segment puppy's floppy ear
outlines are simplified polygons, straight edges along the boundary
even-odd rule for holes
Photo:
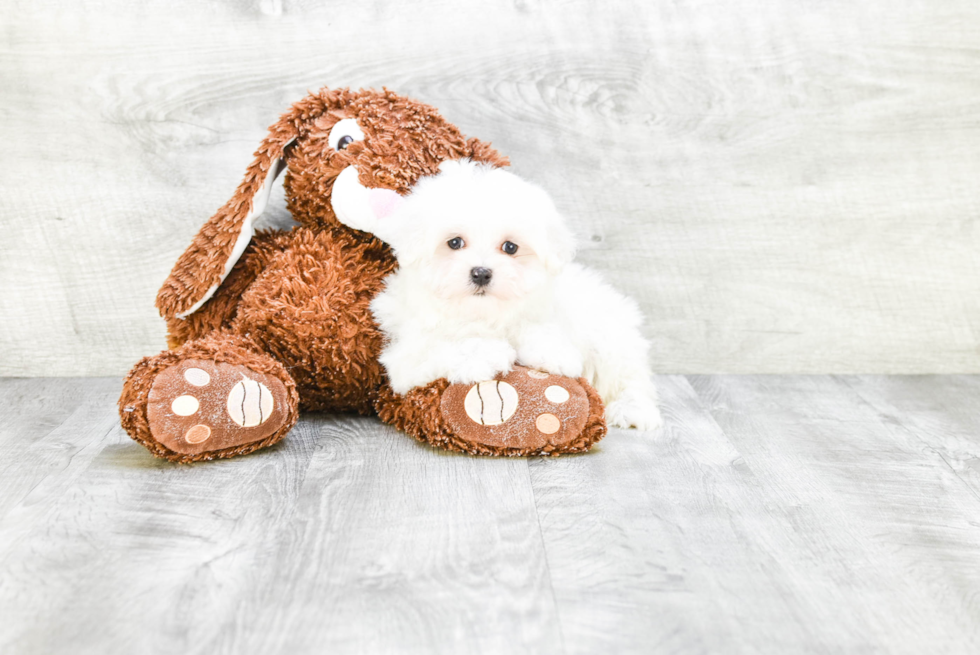
[[[535,191],[536,201],[532,205],[534,212],[541,224],[541,228],[536,239],[535,250],[549,273],[555,274],[574,259],[576,248],[575,237],[564,218],[548,195],[541,189]]]
[[[428,232],[423,225],[419,225],[419,219],[416,207],[416,199],[409,195],[387,216],[380,223],[375,235],[391,247],[400,265],[404,266],[413,265],[422,257],[420,253],[424,250],[426,241],[429,237]]]
[[[545,242],[539,253],[545,266],[549,273],[556,274],[574,259],[576,248],[574,235],[568,228],[563,219],[559,218],[550,224],[545,231]]]
[[[158,292],[156,305],[162,316],[183,318],[200,308],[214,293],[231,270],[247,246],[253,234],[253,222],[265,208],[275,179],[285,167],[288,148],[299,136],[304,124],[322,113],[325,107],[322,100],[316,96],[311,96],[297,103],[272,126],[256,152],[254,161],[247,168],[244,178],[232,198],[205,223],[194,238],[189,248],[180,256],[168,278]]]

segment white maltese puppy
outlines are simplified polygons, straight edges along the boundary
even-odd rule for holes
[[[380,357],[394,391],[400,394],[443,377],[454,383],[477,383],[510,371],[515,363],[565,376],[586,378],[604,400],[608,425],[651,430],[662,424],[647,358],[649,345],[640,332],[642,316],[635,302],[613,289],[594,272],[572,262],[575,241],[547,193],[509,172],[464,160],[443,162],[438,175],[422,179],[394,211],[380,221],[374,233],[393,247],[400,266],[370,306],[387,342]]]

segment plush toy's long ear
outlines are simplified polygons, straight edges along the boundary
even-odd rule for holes
[[[194,238],[190,246],[181,256],[158,293],[156,305],[164,318],[183,318],[200,308],[214,293],[231,270],[247,246],[253,234],[253,222],[265,208],[275,179],[285,167],[285,155],[287,148],[297,137],[302,118],[294,108],[271,127],[269,135],[264,139],[234,196],[205,223]]]

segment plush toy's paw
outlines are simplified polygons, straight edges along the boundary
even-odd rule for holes
[[[610,426],[620,428],[634,428],[644,431],[651,431],[660,428],[663,424],[662,416],[655,402],[651,400],[627,396],[609,403],[606,409],[606,417]]]
[[[268,438],[285,426],[291,413],[287,389],[279,378],[254,371],[244,366],[203,360],[187,359],[167,368],[157,375],[148,394],[146,413],[151,436],[166,448],[182,455],[192,456],[244,446]]]
[[[445,389],[441,399],[441,414],[461,449],[471,453],[518,456],[523,455],[554,455],[588,450],[593,443],[604,436],[603,407],[598,395],[584,380],[558,376],[517,365],[509,374],[474,384],[454,384]]]

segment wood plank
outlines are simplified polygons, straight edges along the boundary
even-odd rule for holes
[[[241,590],[268,565],[263,545],[277,533],[299,489],[317,437],[329,418],[309,416],[291,432],[289,439],[259,456],[188,466],[155,459],[116,427],[108,439],[63,471],[53,471],[4,517],[0,538],[0,612],[5,618],[0,633],[0,651],[14,653],[121,653],[166,651],[193,652],[219,636],[234,615]],[[73,430],[84,435],[87,421],[99,422],[91,416],[78,415]],[[114,406],[105,403],[101,408],[106,417],[114,414]]]
[[[882,416],[882,420],[904,428],[928,450],[937,455],[972,492],[980,500],[980,378],[972,376],[849,376],[842,379],[849,385]]]
[[[561,621],[570,652],[973,652],[978,644],[976,547],[980,533],[975,521],[976,501],[933,454],[924,453],[914,440],[897,439],[892,428],[843,382],[830,378],[714,376],[694,379],[694,389],[682,377],[659,378],[667,430],[659,437],[615,430],[590,457],[531,462],[532,479]]]
[[[526,460],[474,458],[435,451],[369,419],[357,419],[335,424],[324,432],[291,519],[269,554],[266,570],[249,592],[223,646],[230,652],[465,653],[561,653],[563,640],[557,624],[550,577],[541,542]]]
[[[668,3],[537,2],[471,2],[447,12],[445,2],[302,3],[178,0],[162,4],[54,1],[17,4],[2,16],[0,195],[0,375],[121,375],[140,357],[163,347],[163,326],[153,307],[155,291],[204,219],[229,198],[265,129],[289,103],[321,85],[386,86],[435,104],[466,132],[492,141],[512,158],[515,170],[550,189],[582,238],[581,258],[638,299],[648,315],[655,366],[663,372],[973,372],[980,370],[980,310],[971,284],[980,275],[977,182],[980,166],[976,117],[980,108],[980,4],[970,1],[797,3],[784,0],[677,1]],[[280,190],[269,222],[286,221]]]
[[[0,460],[0,519],[12,508],[23,502],[41,486],[50,485],[42,492],[49,495],[62,494],[74,476],[97,455],[113,433],[120,433],[118,416],[111,410],[122,386],[117,378],[87,379],[39,379],[0,379],[0,445],[4,453]]]
[[[82,391],[85,385],[66,383],[60,380],[45,378],[0,378],[0,431],[0,445],[19,441],[28,442],[48,434],[61,424],[89,399]]]
[[[902,413],[888,419],[864,401],[845,380],[823,377],[695,377],[692,383],[707,408],[741,454],[756,483],[755,488],[767,512],[746,522],[746,533],[765,547],[786,588],[777,601],[797,606],[810,623],[817,644],[827,651],[883,650],[889,652],[975,652],[980,646],[980,609],[976,592],[980,587],[980,569],[976,566],[980,527],[975,520],[980,501],[947,466],[936,451],[926,447],[913,424]],[[752,597],[737,601],[751,608]]]
[[[307,414],[283,443],[265,451],[229,461],[181,466],[154,459],[117,428],[113,402],[119,379],[0,380],[0,437],[6,446],[0,498],[9,503],[0,521],[0,647],[3,653],[262,652],[555,653],[632,652],[975,652],[980,642],[978,497],[971,468],[977,457],[978,377],[949,377],[659,376],[667,429],[660,435],[615,430],[589,454],[555,459],[485,459],[439,453],[369,419]]]
[[[623,652],[800,652],[812,644],[814,628],[800,604],[787,597],[789,584],[764,543],[778,527],[761,522],[762,535],[746,525],[767,513],[755,490],[756,480],[739,453],[701,405],[697,396],[683,377],[660,377],[661,404],[667,428],[661,436],[615,429],[589,456],[531,461],[532,480],[563,630],[567,634],[568,653]]]

